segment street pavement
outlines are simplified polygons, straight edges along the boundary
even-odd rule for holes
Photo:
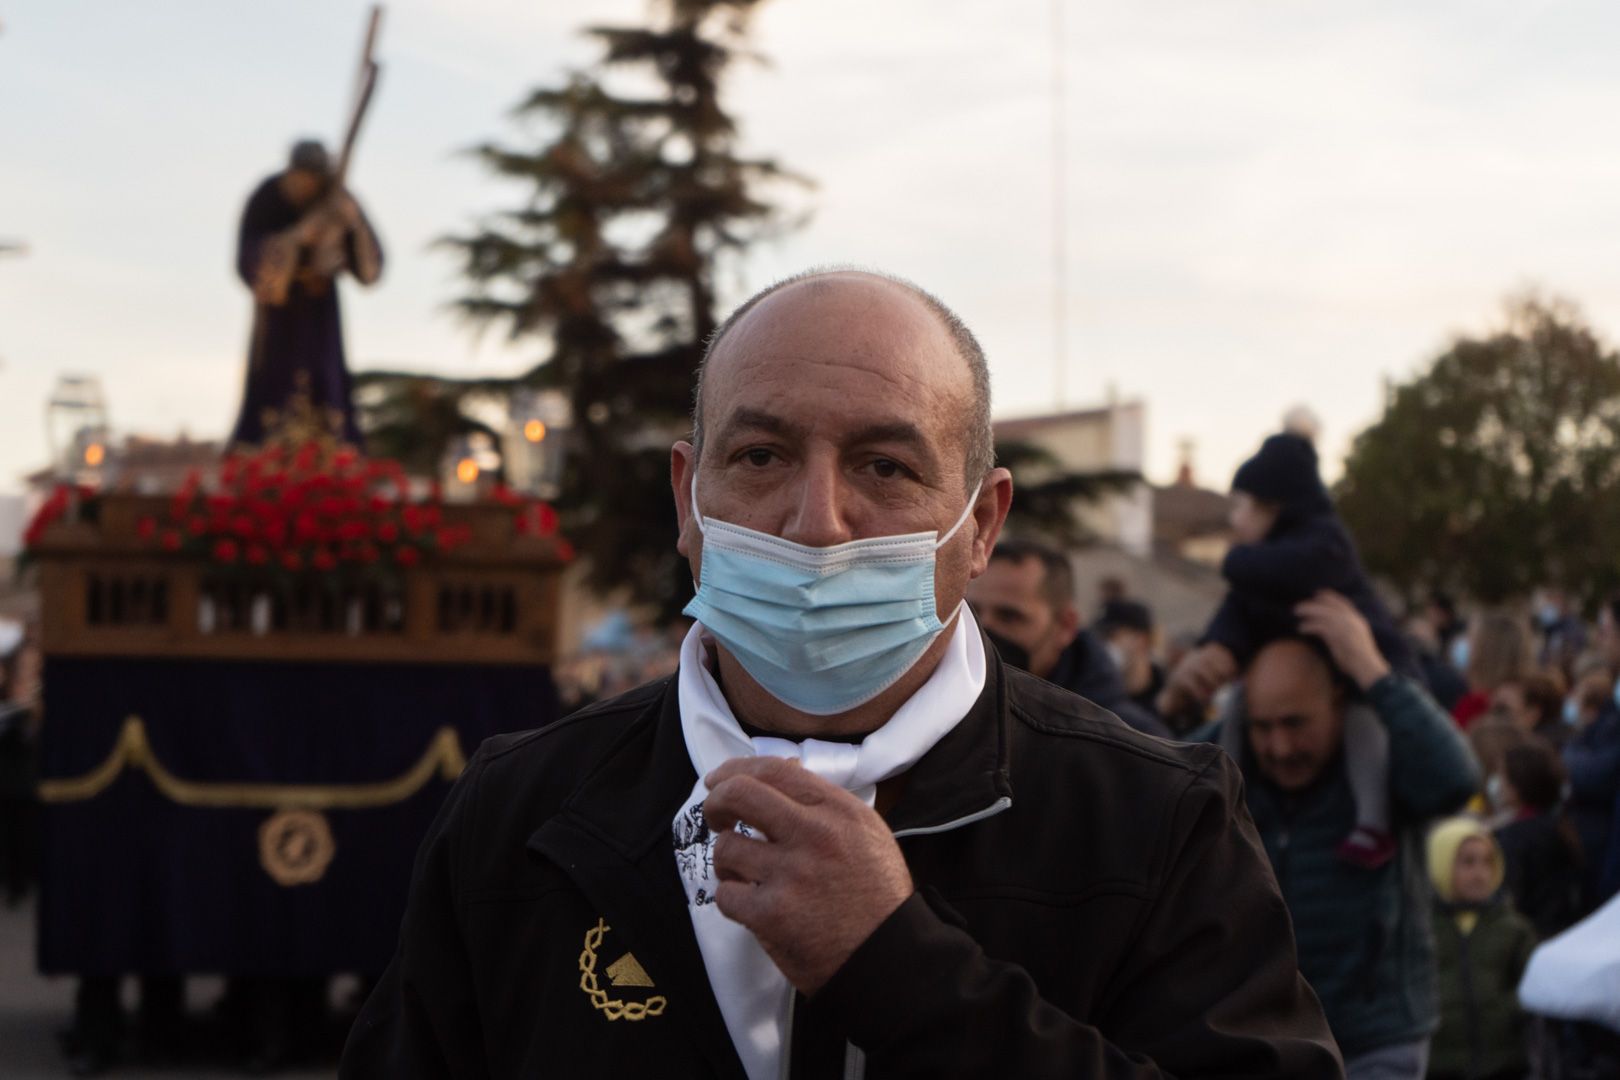
[[[31,900],[14,909],[0,903],[0,1077],[4,1080],[56,1080],[69,1076],[57,1047],[56,1033],[68,1027],[72,1014],[73,979],[65,977],[46,978],[36,973],[34,953],[34,910]],[[237,1080],[244,1074],[214,1066],[143,1068],[119,1066],[107,1074],[110,1078],[140,1078],[178,1077],[184,1080]],[[219,996],[222,984],[219,978],[197,978],[187,981],[188,1004],[193,1011],[205,1008]],[[285,1071],[272,1074],[283,1080],[333,1080],[334,1069]]]

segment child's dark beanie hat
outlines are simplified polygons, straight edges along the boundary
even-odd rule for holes
[[[1259,499],[1288,506],[1319,503],[1328,497],[1319,475],[1317,454],[1311,441],[1297,434],[1281,433],[1267,438],[1257,453],[1238,468],[1231,487]]]

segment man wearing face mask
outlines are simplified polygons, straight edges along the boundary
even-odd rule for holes
[[[1012,497],[1008,472],[992,467],[987,368],[970,331],[939,301],[905,282],[858,271],[821,271],[787,280],[747,301],[714,336],[700,374],[692,441],[675,444],[670,473],[696,589],[679,673],[540,730],[486,742],[459,781],[419,855],[398,955],[357,1020],[342,1067],[344,1077],[651,1075],[759,1080],[853,1077],[1335,1077],[1343,1068],[1317,1001],[1297,971],[1286,911],[1243,803],[1236,768],[1211,746],[1174,746],[1139,734],[1093,704],[1003,665],[962,602],[969,581],[984,572]]]
[[[1082,621],[1074,596],[1073,572],[1064,553],[1035,540],[1003,539],[994,547],[986,571],[969,585],[968,599],[975,617],[994,643],[1004,660],[1108,709],[1139,731],[1168,738],[1172,732],[1151,710],[1128,695],[1120,667],[1109,648]]]

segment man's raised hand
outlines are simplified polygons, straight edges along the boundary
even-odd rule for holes
[[[714,852],[715,871],[720,881],[715,898],[722,913],[750,929],[779,969],[798,990],[809,995],[820,989],[884,920],[913,892],[913,883],[898,845],[884,820],[857,797],[803,768],[797,761],[763,756],[729,760],[704,778],[710,792],[704,804],[704,818],[718,836]],[[740,822],[769,838],[743,835],[733,828]]]

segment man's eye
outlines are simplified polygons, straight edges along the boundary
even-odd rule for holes
[[[770,464],[773,457],[771,451],[761,448],[756,448],[745,451],[743,458],[747,463],[756,467],[763,467]]]
[[[902,469],[899,464],[889,459],[880,459],[872,461],[872,468],[876,476],[886,479],[901,475]]]

